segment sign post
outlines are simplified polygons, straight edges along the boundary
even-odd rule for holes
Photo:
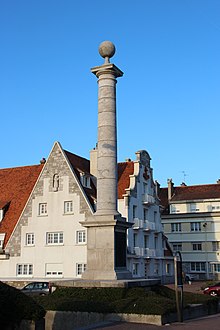
[[[183,289],[182,270],[182,257],[180,252],[178,251],[177,250],[174,256],[174,263],[175,281],[175,289],[176,303],[178,319],[179,322],[183,322]],[[180,288],[180,300],[179,297],[179,292],[178,288]]]

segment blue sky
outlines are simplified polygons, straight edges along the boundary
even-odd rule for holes
[[[218,148],[220,133],[219,127],[220,117],[220,0],[116,0],[108,1],[92,0],[0,0],[0,102],[1,122],[0,137],[1,145],[0,168],[36,164],[43,157],[47,157],[55,141],[59,141],[63,148],[89,159],[89,150],[95,146],[97,135],[97,88],[96,77],[90,73],[90,68],[102,64],[103,60],[98,53],[98,45],[105,40],[112,40],[116,46],[116,53],[112,60],[124,73],[123,77],[118,79],[117,90],[118,150],[118,161],[124,161],[126,157],[134,159],[136,150],[145,149],[151,154],[154,177],[164,186],[168,177],[172,179],[177,186],[183,181],[185,171],[187,184],[215,183],[220,176],[220,154]]]

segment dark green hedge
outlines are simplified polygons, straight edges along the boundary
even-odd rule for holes
[[[33,320],[37,320],[45,316],[45,311],[43,307],[37,304],[32,298],[25,295],[19,290],[15,288],[0,282],[0,329],[3,329],[6,325],[11,324],[19,324],[22,319]]]
[[[73,311],[98,312],[103,313],[130,313],[145,314],[164,315],[168,313],[176,311],[175,296],[175,292],[167,287],[161,286],[154,286],[151,291],[145,288],[89,288],[85,289],[81,288],[58,288],[54,293],[49,296],[41,297],[37,297],[37,302],[41,304],[46,310]],[[217,304],[216,300],[207,296],[199,294],[184,293],[184,306],[194,303]]]

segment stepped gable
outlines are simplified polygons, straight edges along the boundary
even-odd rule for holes
[[[34,165],[32,166],[16,167],[14,168],[0,169],[0,208],[4,208],[5,210],[3,219],[0,223],[0,233],[6,233],[4,244],[5,246],[13,231],[28,199],[36,182],[43,167],[43,165]]]
[[[126,194],[126,190],[124,189],[128,189],[130,185],[130,175],[133,175],[134,173],[134,162],[132,161],[127,161],[129,162],[118,163],[118,199],[123,199],[123,195]]]

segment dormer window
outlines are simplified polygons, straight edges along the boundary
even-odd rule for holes
[[[3,209],[0,209],[0,223],[2,221],[3,217]]]
[[[2,251],[5,237],[5,233],[0,233],[0,251]]]
[[[83,186],[87,188],[91,188],[90,176],[89,175],[84,173],[80,173],[80,180]]]
[[[10,203],[9,202],[1,201],[0,202],[0,222],[2,221],[6,211],[7,211],[8,208]]]

